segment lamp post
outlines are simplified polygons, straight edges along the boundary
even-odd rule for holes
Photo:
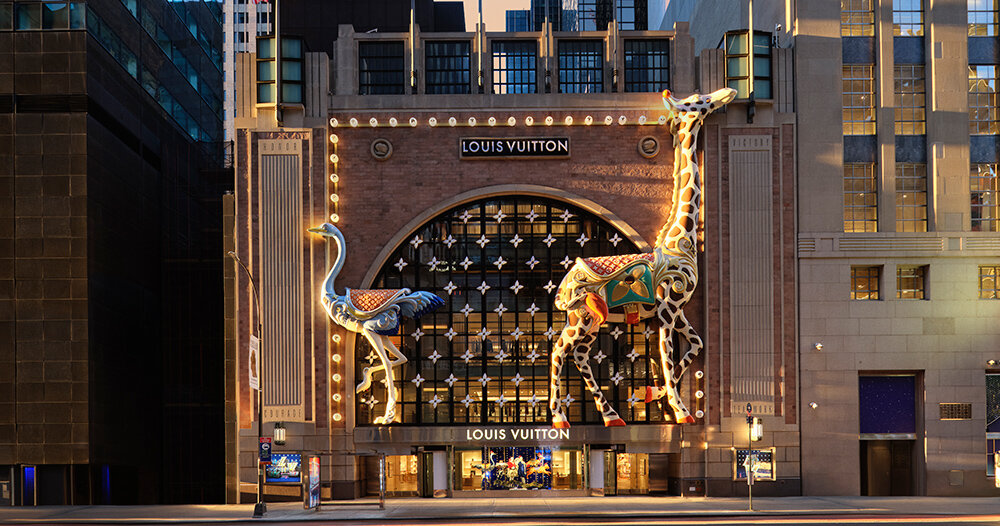
[[[749,402],[746,407],[747,412],[748,438],[748,448],[745,463],[745,470],[747,478],[748,488],[748,511],[754,511],[752,505],[752,490],[756,460],[756,455],[753,449],[753,442],[760,441],[762,437],[763,429],[761,419],[752,416],[752,406]]]
[[[262,357],[263,340],[262,335],[262,323],[261,308],[257,288],[252,274],[234,251],[229,251],[228,255],[243,269],[249,279],[254,298],[257,316],[258,352],[258,365],[259,369],[258,380],[258,404],[257,425],[258,447],[262,437],[263,415],[263,387],[262,376],[263,368],[259,364]],[[261,518],[266,512],[266,505],[263,497],[264,475],[263,465],[258,457],[258,473],[257,500],[253,513],[253,518]]]

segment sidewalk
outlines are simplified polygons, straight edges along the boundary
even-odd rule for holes
[[[351,501],[329,501],[318,511],[306,511],[299,502],[270,503],[263,522],[313,521],[382,521],[425,519],[554,519],[627,517],[672,518],[785,515],[957,515],[995,515],[1000,522],[1000,499],[991,497],[975,498],[913,497],[804,497],[754,498],[754,512],[747,511],[747,500],[738,498],[624,497],[601,498],[571,497],[554,498],[452,499],[428,499],[408,498],[387,500],[385,510],[379,510],[377,498]],[[235,505],[107,506],[68,506],[16,507],[0,509],[0,523],[217,523],[250,521],[254,504]]]

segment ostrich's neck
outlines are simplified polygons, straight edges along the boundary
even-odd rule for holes
[[[681,128],[674,137],[674,186],[671,206],[667,221],[660,230],[656,242],[658,248],[671,251],[677,251],[680,240],[687,239],[691,247],[695,246],[701,196],[701,187],[700,172],[696,158],[697,136],[701,124],[696,122],[689,128]]]
[[[324,282],[324,290],[327,296],[337,296],[334,284],[335,280],[342,268],[346,258],[345,245],[346,245],[341,233],[338,231],[334,231],[334,239],[336,246],[337,252],[335,261],[326,276]]]

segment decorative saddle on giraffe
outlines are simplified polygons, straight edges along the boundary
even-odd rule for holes
[[[604,283],[601,288],[600,293],[607,303],[607,307],[611,309],[628,304],[639,303],[650,305],[656,304],[652,268],[655,262],[655,254],[651,253],[634,254],[589,258],[581,259],[589,272]],[[637,323],[639,319],[634,316],[628,316],[629,323]]]

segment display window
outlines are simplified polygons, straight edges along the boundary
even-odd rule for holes
[[[461,450],[455,452],[455,489],[463,491],[506,490],[569,490],[582,488],[582,456],[579,449],[564,449],[529,447],[489,447],[472,450]]]

